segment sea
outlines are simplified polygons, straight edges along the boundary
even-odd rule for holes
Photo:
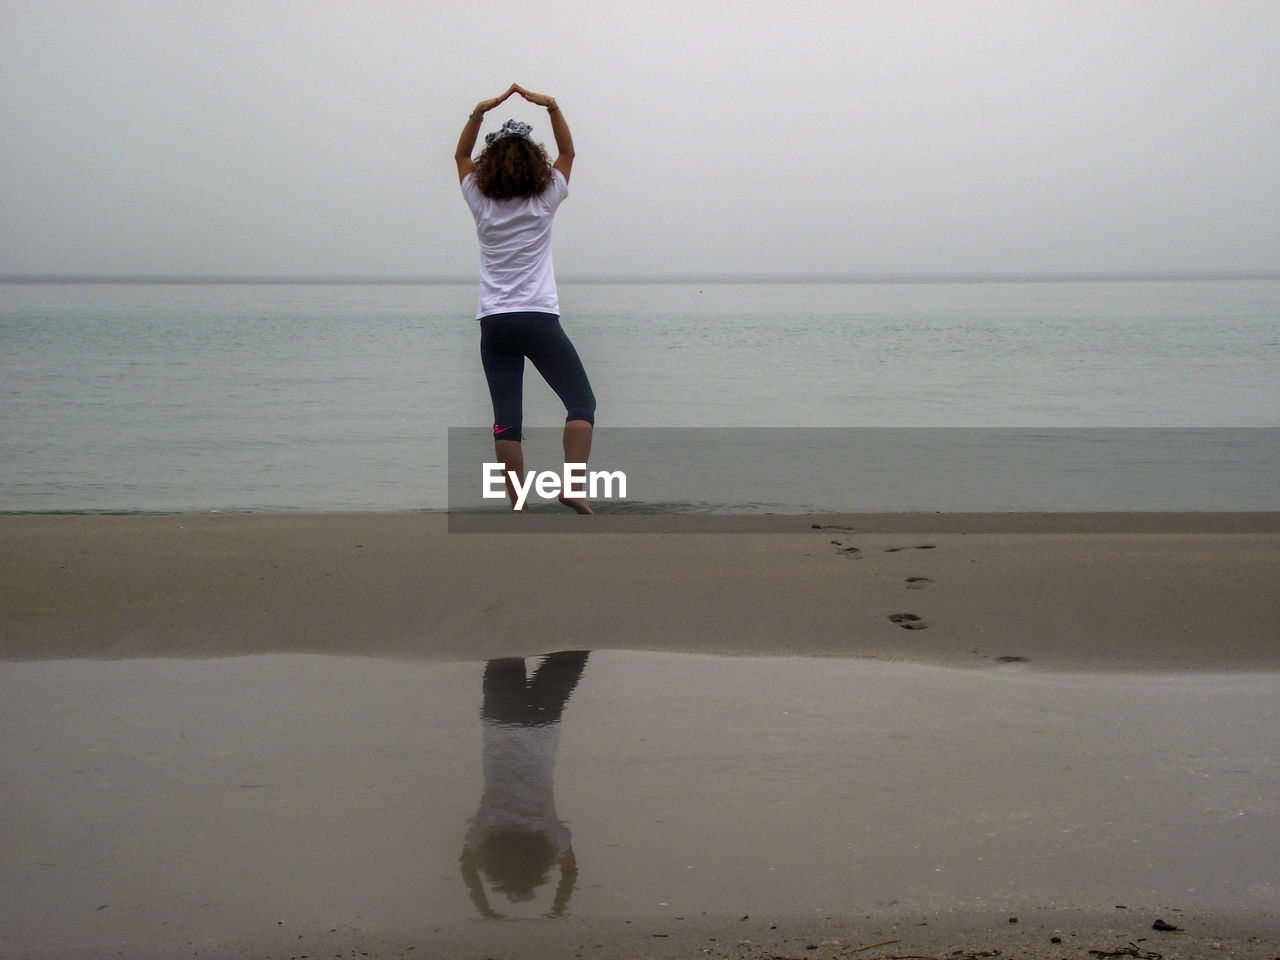
[[[562,321],[584,362],[598,400],[593,466],[628,470],[627,492],[596,506],[603,512],[843,512],[917,510],[1280,510],[1280,275],[1244,276],[679,279],[560,282]],[[492,510],[501,505],[478,499],[492,416],[479,356],[474,281],[61,281],[23,279],[0,282],[0,513],[318,512]],[[533,369],[525,377],[526,466],[559,470],[558,435],[564,408]]]

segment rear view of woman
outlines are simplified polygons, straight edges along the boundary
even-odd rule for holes
[[[455,154],[462,191],[475,219],[480,249],[480,291],[477,317],[481,327],[481,355],[493,406],[495,454],[506,470],[508,494],[514,508],[517,498],[509,474],[525,478],[521,444],[523,371],[526,356],[565,404],[564,463],[586,463],[590,451],[596,401],[579,356],[560,324],[558,298],[551,252],[551,222],[566,193],[575,151],[567,124],[554,98],[512,85],[502,96],[479,102],[464,126]],[[554,163],[530,137],[531,126],[512,120],[486,136],[483,153],[471,159],[484,114],[514,94],[547,109],[558,152]],[[586,500],[567,498],[561,493],[560,501],[580,513],[592,513]]]

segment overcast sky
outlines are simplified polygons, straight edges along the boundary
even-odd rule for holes
[[[515,82],[558,97],[577,144],[570,196],[557,217],[555,255],[559,274],[1228,270],[1280,269],[1280,1],[1210,0],[782,2],[592,2],[167,0],[0,1],[0,273],[473,275],[475,238],[450,155],[474,103]],[[544,110],[511,100],[485,121],[486,132],[511,116],[527,120],[555,153]]]

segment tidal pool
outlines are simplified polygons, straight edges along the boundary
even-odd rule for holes
[[[757,915],[797,918],[892,911],[1145,907],[1266,915],[1280,902],[1280,674],[1128,675],[1039,672],[1017,664],[973,671],[852,659],[755,658],[599,651],[517,660],[457,663],[282,655],[213,660],[62,661],[0,664],[0,860],[0,954],[46,956],[108,944],[160,950],[290,928],[410,929],[511,918],[634,918]]]

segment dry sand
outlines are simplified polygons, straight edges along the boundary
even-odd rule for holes
[[[928,515],[683,519],[627,518],[485,518],[484,533],[452,533],[441,515],[0,516],[0,659],[13,662],[237,657],[262,654],[322,654],[468,662],[569,648],[769,656],[836,656],[957,667],[1162,674],[1276,673],[1280,665],[1280,514]],[[1057,902],[1009,916],[975,910],[898,912],[886,906],[869,915],[567,918],[555,923],[437,924],[403,930],[353,927],[286,929],[183,946],[182,957],[471,956],[787,957],[1022,956],[1280,957],[1280,915],[1204,909],[1191,899],[1165,918],[1183,931],[1154,932],[1152,911]],[[0,939],[0,956],[166,956],[172,948],[140,943],[109,953],[54,939],[53,945]],[[1277,796],[1257,801],[1275,812]]]
[[[1275,669],[1280,663],[1275,586],[1280,569],[1280,514],[1021,515],[723,518],[717,534],[679,532],[699,521],[611,518],[501,518],[537,529],[564,530],[591,523],[595,536],[451,533],[439,514],[368,515],[82,516],[0,516],[0,659],[211,657],[273,652],[303,652],[445,659],[482,659],[568,648],[672,650],[709,653],[853,656],[975,666],[999,657],[1020,657],[1039,667],[1091,670]],[[920,620],[890,621],[900,613]]]

